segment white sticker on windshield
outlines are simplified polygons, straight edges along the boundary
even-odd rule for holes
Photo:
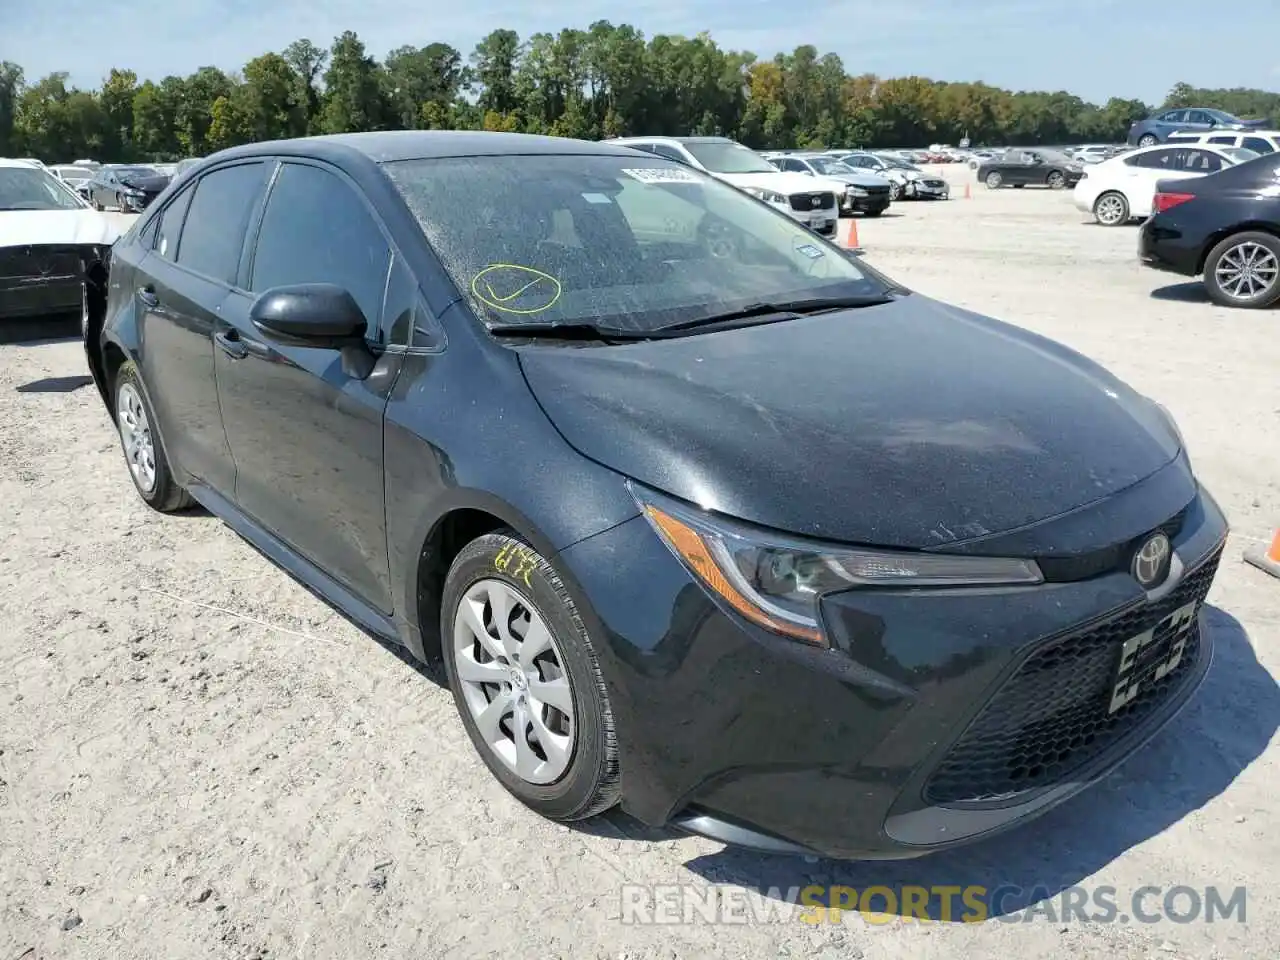
[[[824,256],[823,251],[812,245],[806,244],[796,248],[798,252],[812,259],[818,259]]]
[[[607,195],[599,193],[585,193],[581,195],[585,201],[594,204],[610,204],[612,201]]]
[[[699,183],[698,177],[690,171],[674,167],[669,168],[631,168],[623,169],[622,173],[626,174],[643,183],[649,184],[656,183]]]

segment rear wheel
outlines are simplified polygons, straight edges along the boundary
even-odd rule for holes
[[[159,436],[154,415],[141,384],[137,369],[132,361],[125,361],[118,370],[114,391],[116,424],[131,477],[138,493],[147,504],[159,512],[173,512],[190,507],[194,503],[189,495],[174,479]]]
[[[543,816],[563,822],[588,818],[612,806],[618,798],[618,757],[613,717],[594,642],[556,570],[546,558],[509,530],[476,538],[459,553],[446,578],[441,615],[441,633],[445,667],[458,710],[471,741],[494,776],[518,799]]]
[[[116,205],[119,212],[123,213],[127,212],[124,198],[121,194],[117,193],[116,198]]]
[[[1226,306],[1255,309],[1268,307],[1280,300],[1280,238],[1259,231],[1248,231],[1225,238],[1211,250],[1206,259],[1204,271],[1204,284],[1209,295],[1216,303]]]
[[[1099,196],[1095,201],[1093,211],[1096,221],[1100,224],[1106,226],[1118,226],[1127,222],[1130,215],[1127,200],[1121,192],[1109,191]]]
[[[1159,142],[1157,137],[1151,134],[1146,134],[1141,137],[1138,142],[1138,147],[1148,147],[1156,145]]]
[[[1001,174],[997,171],[993,171],[988,173],[985,179],[986,186],[990,189],[998,189],[1003,183],[1003,179]]]

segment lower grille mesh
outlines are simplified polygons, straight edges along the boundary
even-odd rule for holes
[[[1171,614],[1191,603],[1198,610],[1209,590],[1220,559],[1220,550],[1187,576],[1169,596],[1122,615],[1092,629],[1039,649],[1004,683],[930,776],[924,791],[926,801],[937,804],[1008,800],[1022,793],[1059,782],[1137,728],[1183,686],[1183,680],[1197,660],[1201,641],[1197,620],[1187,630],[1181,659],[1173,670],[1158,679],[1155,674],[1165,656],[1135,667],[1138,695],[1114,712],[1110,711],[1122,644],[1127,640],[1155,627],[1153,648],[1169,649],[1175,630],[1167,621]]]

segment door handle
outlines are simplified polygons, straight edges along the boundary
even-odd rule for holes
[[[146,285],[138,290],[138,298],[148,307],[154,308],[160,306],[160,301],[152,285]]]
[[[249,351],[236,330],[228,329],[215,334],[214,339],[220,348],[232,359],[242,359],[248,356]]]

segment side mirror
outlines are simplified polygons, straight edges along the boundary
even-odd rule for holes
[[[272,288],[260,295],[250,308],[250,318],[254,325],[270,338],[296,346],[338,349],[363,340],[367,325],[364,315],[348,291],[334,284],[316,283]]]

